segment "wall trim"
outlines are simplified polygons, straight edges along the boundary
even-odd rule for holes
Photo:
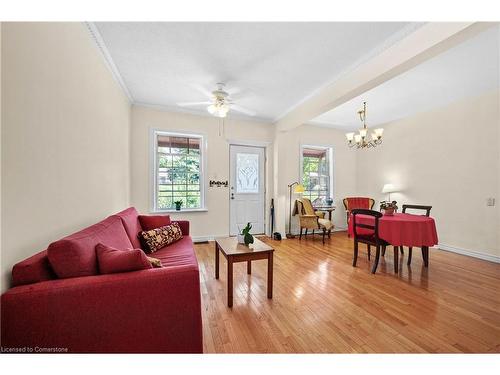
[[[467,249],[462,248],[444,244],[437,244],[437,248],[441,250],[455,253],[480,259],[496,263],[500,263],[500,256],[491,255],[483,252]]]
[[[222,234],[218,235],[214,235],[198,236],[192,236],[192,239],[194,243],[200,242],[213,241],[215,240],[215,238],[223,237],[227,237],[230,235],[226,234]]]
[[[89,32],[91,37],[101,54],[104,60],[105,64],[110,71],[114,79],[119,85],[126,97],[127,97],[130,104],[134,104],[134,100],[123,79],[109,52],[101,35],[98,30],[97,26],[92,22],[83,22]]]

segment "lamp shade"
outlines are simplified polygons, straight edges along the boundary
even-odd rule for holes
[[[299,194],[300,194],[304,193],[305,189],[303,185],[301,184],[297,184],[294,188],[294,193]]]
[[[382,193],[392,193],[397,191],[397,190],[393,184],[386,184],[383,186]]]

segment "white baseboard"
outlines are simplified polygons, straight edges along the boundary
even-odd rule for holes
[[[218,237],[224,237],[228,235],[210,235],[208,236],[192,236],[192,239],[194,243],[212,241]]]
[[[437,248],[442,250],[451,252],[467,256],[473,257],[492,262],[499,263],[500,263],[500,257],[498,256],[487,254],[483,252],[480,252],[448,245],[444,244],[439,244],[438,243]]]
[[[226,237],[229,235],[227,234],[219,234],[221,235],[217,235],[199,236],[193,236],[191,237],[194,243],[205,242],[210,241],[214,241],[216,237],[217,238],[222,237]],[[259,235],[255,235],[256,237],[263,236],[267,236],[266,234],[263,234]]]

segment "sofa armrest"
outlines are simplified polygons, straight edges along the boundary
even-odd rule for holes
[[[178,223],[182,233],[185,236],[189,235],[190,227],[190,222],[186,220],[176,220],[172,222],[176,222]]]
[[[68,352],[103,352],[198,353],[202,352],[202,335],[199,272],[196,264],[176,267],[152,269],[125,273],[82,277],[47,281],[13,288],[2,295],[1,338],[3,347],[31,347],[66,348]]]

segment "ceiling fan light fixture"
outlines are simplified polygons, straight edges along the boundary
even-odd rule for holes
[[[207,107],[207,111],[211,114],[217,117],[223,118],[226,117],[227,114],[229,110],[229,106],[225,104],[220,105],[218,104],[212,104]]]

